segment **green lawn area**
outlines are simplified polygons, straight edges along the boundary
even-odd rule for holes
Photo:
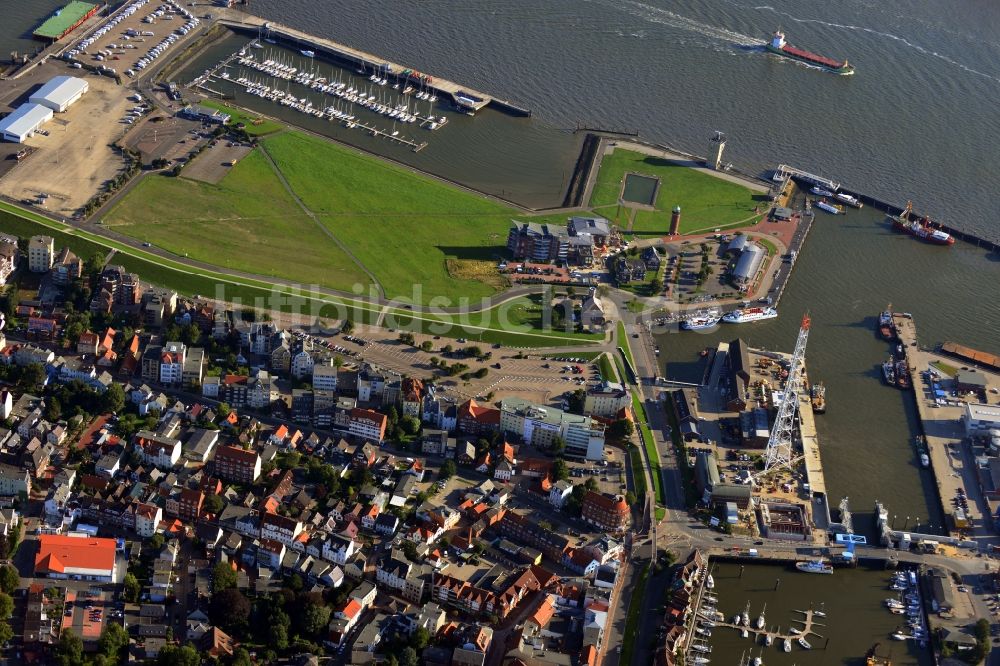
[[[651,432],[647,424],[648,420],[644,407],[636,391],[632,390],[633,415],[637,421],[636,425],[646,451],[655,492],[657,504],[666,505],[665,490],[663,486],[662,475],[658,452]]]
[[[601,354],[599,361],[599,367],[602,378],[606,381],[613,382],[617,382],[618,378],[614,370],[612,362],[607,354]]]
[[[646,591],[646,581],[649,571],[648,563],[642,569],[637,579],[628,605],[625,628],[622,634],[622,643],[618,663],[625,665],[631,665],[636,640],[639,634],[638,628]]]
[[[958,372],[958,368],[938,360],[930,363],[931,365],[943,374],[949,377],[954,377]]]
[[[590,201],[591,208],[600,209],[596,212],[617,222],[623,230],[627,229],[629,212],[625,206],[617,206],[625,173],[636,173],[661,178],[654,211],[638,210],[634,214],[633,232],[639,235],[660,235],[668,233],[672,208],[679,204],[682,210],[680,232],[686,234],[727,226],[755,216],[754,208],[759,205],[765,207],[764,198],[744,186],[674,162],[636,152],[617,149],[610,155],[606,155],[603,159]]]
[[[642,461],[641,454],[636,446],[630,445],[628,447],[630,464],[636,495],[640,500],[644,499],[645,495],[648,490],[644,473],[644,465]]]
[[[254,136],[261,136],[274,133],[284,128],[284,126],[274,121],[260,117],[259,115],[251,113],[232,107],[226,105],[214,100],[204,100],[201,105],[219,110],[230,115],[232,124],[244,123],[247,134]]]
[[[355,284],[368,285],[370,281],[359,265],[330,238],[304,213],[284,188],[265,157],[255,150],[243,159],[216,185],[179,177],[155,174],[142,179],[132,191],[105,216],[103,223],[109,229],[151,243],[176,255],[228,268],[263,275],[272,275],[308,285],[315,284],[349,290]]]

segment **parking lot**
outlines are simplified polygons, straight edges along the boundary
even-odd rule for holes
[[[212,184],[218,184],[237,162],[247,155],[251,150],[249,144],[226,141],[220,139],[200,153],[183,171],[184,177]],[[180,139],[178,143],[187,141],[185,139]]]
[[[156,60],[165,56],[180,39],[198,25],[199,20],[184,7],[170,0],[160,3],[139,0],[114,17],[100,28],[83,39],[67,52],[69,56],[98,67],[105,67],[125,77],[134,77]]]

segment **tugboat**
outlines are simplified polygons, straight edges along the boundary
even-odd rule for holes
[[[891,304],[889,304],[886,309],[880,314],[878,322],[878,329],[882,338],[888,341],[894,340],[896,336],[894,324],[892,319]]]
[[[949,246],[955,244],[955,238],[946,232],[930,227],[930,219],[926,216],[918,220],[911,220],[912,210],[912,202],[908,201],[905,209],[897,216],[887,216],[887,220],[892,224],[893,228],[932,244]]]
[[[909,367],[907,362],[904,358],[896,362],[895,371],[896,387],[902,390],[908,390],[912,387],[910,376]]]
[[[895,363],[894,359],[890,358],[887,361],[883,362],[882,367],[883,378],[887,385],[892,386],[896,386],[896,380]]]
[[[822,382],[819,383],[813,385],[811,391],[811,404],[813,412],[817,414],[822,414],[826,412],[825,387]]]
[[[788,44],[782,31],[779,30],[773,33],[771,41],[766,46],[767,50],[773,53],[817,67],[838,75],[851,75],[855,74],[855,68],[846,61],[837,61]]]

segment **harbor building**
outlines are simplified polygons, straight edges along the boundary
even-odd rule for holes
[[[28,264],[30,272],[39,273],[45,273],[52,267],[54,258],[54,238],[42,235],[35,235],[29,240],[28,255]]]
[[[500,428],[503,433],[521,437],[523,441],[539,448],[549,448],[557,436],[565,442],[564,454],[568,457],[582,458],[595,461],[602,460],[605,440],[604,426],[589,417],[569,413],[555,408],[540,406],[519,398],[506,398],[501,402]]]
[[[68,76],[56,76],[51,79],[29,97],[29,102],[48,108],[57,113],[65,112],[70,106],[81,98],[89,89],[89,83],[84,79]]]
[[[805,508],[800,504],[781,501],[766,500],[760,502],[758,506],[758,515],[761,534],[766,537],[772,539],[799,540],[804,541],[810,538],[811,533]]]
[[[767,256],[767,251],[755,242],[747,242],[742,249],[737,260],[731,276],[732,281],[735,286],[739,288],[744,288],[749,286],[753,282],[755,277],[760,270]]]
[[[19,106],[12,112],[0,121],[0,133],[5,141],[9,141],[17,143],[22,143],[29,138],[44,124],[53,118],[52,110],[39,104],[26,103]]]
[[[995,406],[983,404],[966,404],[964,413],[961,420],[968,436],[975,436],[988,435],[990,431],[1000,429],[1000,406]]]

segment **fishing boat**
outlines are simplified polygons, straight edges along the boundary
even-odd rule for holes
[[[841,206],[827,202],[826,200],[821,199],[815,203],[817,208],[831,214],[836,215],[845,213],[845,209]]]
[[[909,367],[907,362],[904,358],[896,362],[895,369],[896,386],[902,390],[908,390],[912,387],[910,376]]]
[[[880,334],[883,339],[890,341],[896,338],[895,327],[892,319],[891,304],[889,304],[886,309],[880,314],[878,322],[878,329]]]
[[[765,604],[761,612],[756,621],[756,629],[760,630],[764,629],[766,622],[765,618],[766,604]]]
[[[826,412],[825,387],[822,382],[813,385],[811,391],[811,406],[814,413],[818,414],[822,414]]]
[[[847,60],[839,61],[790,45],[786,42],[784,33],[779,30],[773,33],[771,41],[765,46],[769,52],[801,62],[811,66],[820,68],[829,72],[840,75],[853,75],[855,71],[854,66],[849,64]]]
[[[804,637],[799,637],[797,642],[799,643],[799,644],[803,649],[810,650],[812,646],[811,645]]]
[[[837,200],[842,202],[848,205],[859,209],[863,207],[863,203],[855,197],[842,192],[838,192],[833,195]]]
[[[955,238],[946,232],[931,227],[929,218],[925,216],[918,220],[912,219],[912,202],[907,202],[905,209],[897,216],[888,216],[886,220],[891,223],[894,229],[908,234],[929,243],[939,245],[951,245],[955,244]]]
[[[808,573],[831,574],[835,571],[832,566],[821,559],[817,559],[804,562],[797,562],[795,566],[799,571]]]
[[[792,648],[791,640],[788,637],[784,638],[782,647],[784,652],[790,652]]]

